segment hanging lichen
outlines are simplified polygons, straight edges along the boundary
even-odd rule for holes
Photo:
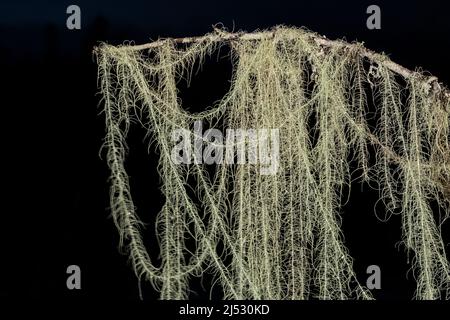
[[[371,293],[357,281],[341,230],[341,212],[353,178],[350,162],[356,160],[362,181],[378,186],[387,214],[402,214],[403,242],[408,250],[417,284],[416,298],[421,299],[449,298],[450,272],[439,225],[449,215],[450,155],[449,135],[450,101],[448,93],[436,80],[400,67],[383,55],[376,54],[359,45],[329,40],[303,29],[277,27],[272,30],[253,34],[233,34],[220,30],[203,37],[178,40],[162,40],[143,46],[114,46],[103,44],[97,48],[100,84],[107,130],[105,144],[108,165],[111,171],[111,211],[120,234],[120,245],[128,249],[137,277],[150,281],[162,299],[182,299],[188,297],[189,278],[200,276],[206,271],[212,272],[226,299],[371,299]],[[276,174],[260,174],[261,162],[227,165],[216,163],[214,171],[208,170],[209,165],[195,159],[187,164],[173,163],[172,151],[178,142],[173,139],[173,132],[182,129],[192,130],[192,141],[199,138],[192,129],[199,121],[210,126],[231,129],[277,130],[279,137]],[[144,246],[124,164],[127,150],[127,134],[130,124],[143,126],[160,154],[158,170],[162,179],[161,190],[165,200],[156,221],[160,251],[160,262],[152,262]],[[234,68],[231,89],[217,104],[200,113],[192,114],[183,109],[177,91],[177,80],[191,77],[193,65],[225,44],[229,45]],[[368,121],[368,96],[375,102],[377,123],[375,128]],[[432,206],[440,211],[441,221],[435,222]],[[195,250],[187,249],[186,238],[195,243]],[[201,136],[200,144],[217,143]],[[192,199],[192,188],[198,200]],[[377,156],[369,160],[371,151]]]

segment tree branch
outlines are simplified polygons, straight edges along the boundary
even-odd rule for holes
[[[311,40],[324,47],[340,47],[349,50],[357,50],[360,55],[371,61],[383,66],[406,79],[416,78],[423,84],[429,93],[440,95],[450,100],[450,90],[441,83],[439,83],[438,78],[434,76],[426,76],[419,72],[410,70],[390,60],[386,55],[377,53],[364,47],[358,43],[350,43],[340,40],[330,40],[323,36],[311,33]],[[203,36],[176,38],[167,38],[154,41],[154,42],[138,45],[127,46],[126,49],[137,50],[142,50],[154,48],[162,45],[168,41],[171,41],[177,44],[184,44],[197,43],[207,41],[216,41],[220,42],[236,40],[252,41],[256,40],[269,39],[274,37],[276,30],[250,33],[241,32],[235,33],[229,33],[214,27],[215,33]]]

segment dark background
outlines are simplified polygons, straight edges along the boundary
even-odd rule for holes
[[[104,118],[100,113],[96,64],[91,50],[100,40],[119,45],[128,39],[143,44],[159,37],[176,37],[202,35],[212,30],[212,25],[220,22],[229,29],[251,31],[281,24],[306,27],[332,39],[339,38],[362,41],[368,48],[389,54],[393,60],[408,68],[422,67],[446,84],[450,84],[450,15],[446,1],[274,1],[270,2],[158,1],[21,1],[3,0],[0,4],[0,78],[2,143],[1,154],[5,163],[2,167],[1,248],[0,298],[72,300],[139,300],[137,281],[125,256],[119,254],[117,248],[118,236],[108,211],[108,173],[105,161],[100,158],[99,151],[104,133]],[[367,265],[375,264],[381,267],[382,289],[373,291],[376,298],[388,300],[410,300],[414,294],[415,282],[407,264],[405,249],[397,244],[401,241],[400,216],[393,216],[387,223],[379,222],[373,213],[377,193],[355,185],[343,218],[345,242],[355,262],[355,269],[361,282],[365,283]],[[156,160],[153,154],[147,155],[142,131],[133,127],[130,139],[132,143],[127,165],[139,215],[148,224],[145,240],[154,258],[156,254],[151,223],[161,204],[158,188],[159,181],[155,171]],[[226,59],[207,63],[202,72],[195,77],[190,88],[180,85],[182,101],[195,110],[220,98],[229,88],[231,66]],[[66,287],[66,267],[72,264],[80,265],[82,273],[82,289],[70,291]],[[374,3],[381,7],[382,30],[366,29],[366,7]],[[81,8],[81,30],[67,30],[66,25],[66,7],[74,3]],[[142,283],[143,299],[152,299],[156,296],[148,284]],[[207,296],[199,286],[194,285],[193,299]],[[446,244],[450,242],[448,223],[443,227]]]

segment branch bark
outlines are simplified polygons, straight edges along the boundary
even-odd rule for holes
[[[364,47],[358,43],[350,43],[340,40],[331,40],[321,36],[311,33],[311,40],[324,47],[340,47],[349,50],[358,50],[358,53],[370,61],[381,65],[406,79],[410,79],[415,78],[425,85],[429,93],[441,95],[450,101],[450,90],[437,80],[439,79],[434,76],[426,76],[419,72],[410,70],[390,60],[386,55],[377,53]],[[276,30],[259,32],[247,33],[243,32],[233,33],[226,32],[214,27],[215,33],[203,36],[176,38],[167,38],[154,41],[154,42],[138,45],[127,46],[126,48],[133,50],[144,50],[158,47],[169,41],[179,44],[184,44],[197,43],[205,41],[220,41],[220,42],[236,40],[252,41],[273,38],[275,34]]]

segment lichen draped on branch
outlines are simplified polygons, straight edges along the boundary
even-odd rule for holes
[[[439,224],[449,216],[450,154],[450,100],[448,92],[436,79],[398,66],[385,56],[371,52],[361,45],[329,40],[304,29],[278,27],[264,32],[233,34],[218,30],[203,37],[172,41],[168,39],[141,46],[114,46],[103,44],[96,49],[106,125],[105,147],[111,175],[111,212],[120,234],[120,246],[127,250],[138,278],[150,281],[162,299],[183,299],[188,297],[190,279],[211,271],[225,299],[372,299],[371,293],[356,278],[341,229],[341,215],[352,181],[357,178],[378,188],[386,215],[400,214],[402,218],[402,239],[407,251],[417,283],[416,299],[449,298],[450,271]],[[278,171],[272,175],[259,175],[258,164],[226,165],[217,164],[212,172],[205,163],[176,164],[171,161],[171,151],[175,144],[171,134],[175,129],[191,129],[196,121],[233,129],[278,128],[280,142]],[[130,124],[143,126],[160,154],[158,169],[161,179],[161,192],[166,200],[155,220],[160,253],[159,262],[151,260],[144,245],[124,163],[127,151],[127,134]],[[193,66],[225,44],[230,46],[233,71],[231,89],[221,100],[203,112],[192,114],[184,109],[177,93],[177,80],[191,77]],[[375,115],[369,113],[368,98],[375,102]],[[441,221],[435,222],[432,208],[439,208]],[[356,178],[351,164],[356,163],[359,174]],[[376,125],[370,124],[369,117],[378,119]],[[195,244],[193,249],[187,245],[187,239]]]

